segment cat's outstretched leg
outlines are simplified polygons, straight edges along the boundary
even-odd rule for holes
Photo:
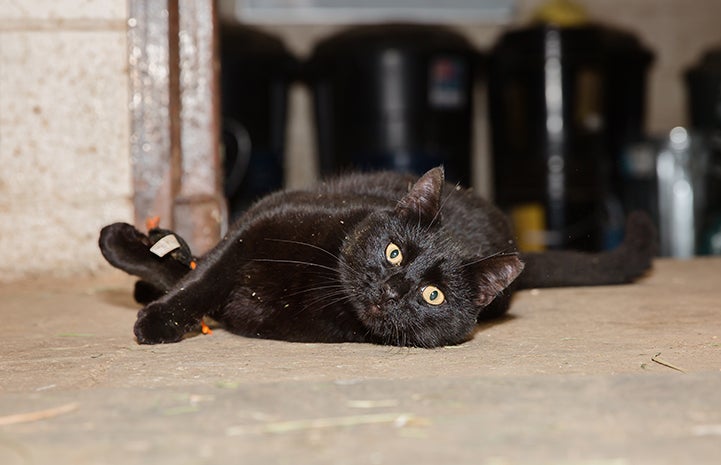
[[[624,241],[615,249],[607,252],[595,253],[587,253],[567,251],[554,251],[522,254],[521,258],[526,267],[515,283],[517,289],[551,287],[608,285],[629,283],[642,275],[651,267],[653,258],[657,251],[657,238],[656,229],[650,217],[644,212],[634,212],[629,215],[626,225]]]
[[[174,288],[158,299],[150,303],[140,310],[134,328],[134,333],[139,344],[153,344],[179,342],[184,335],[199,327],[204,315],[213,313],[225,298],[224,288],[211,276],[200,267],[191,273],[192,279],[185,278]]]
[[[235,281],[235,270],[240,269],[240,263],[235,260],[240,255],[235,249],[241,247],[242,243],[226,238],[207,254],[198,264],[197,268],[189,272],[166,293],[140,310],[134,328],[138,343],[145,344],[172,343],[181,340],[185,334],[200,326],[200,321],[204,315],[212,315],[226,299]]]

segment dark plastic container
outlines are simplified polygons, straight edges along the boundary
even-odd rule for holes
[[[620,210],[621,188],[619,166],[622,153],[628,145],[643,139],[646,73],[653,56],[630,34],[596,25],[562,28],[545,25],[536,25],[505,33],[490,52],[488,71],[489,103],[496,202],[513,214],[515,209],[534,211],[532,224],[524,224],[535,250],[569,248],[597,250],[616,243],[620,232],[616,225],[623,214]]]
[[[705,53],[699,63],[688,69],[685,76],[687,85],[689,108],[692,126],[696,129],[708,132],[716,132],[721,133],[721,49],[712,49]]]
[[[471,131],[473,104],[472,88],[480,56],[466,39],[444,27],[427,25],[388,24],[354,27],[321,41],[315,48],[306,68],[306,78],[313,91],[319,156],[322,174],[328,174],[353,169],[377,170],[387,169],[420,173],[437,165],[444,164],[447,178],[465,183],[470,182]]]
[[[686,80],[691,126],[704,140],[709,149],[709,157],[705,183],[706,188],[705,197],[706,208],[701,223],[701,234],[698,252],[704,254],[721,254],[721,48],[708,50],[700,61],[686,72]]]
[[[235,218],[257,198],[282,187],[284,180],[285,133],[287,113],[287,99],[289,84],[297,75],[297,61],[288,51],[280,40],[268,34],[248,27],[236,25],[223,25],[221,29],[220,49],[221,65],[221,104],[222,108],[225,179],[225,190],[231,218]]]

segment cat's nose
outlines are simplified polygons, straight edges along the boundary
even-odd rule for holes
[[[397,300],[400,296],[397,290],[395,290],[389,283],[385,283],[382,288],[382,298],[384,302],[394,301]]]
[[[389,278],[382,286],[382,297],[385,302],[399,300],[407,292],[409,288],[408,284],[403,277],[398,275],[394,275]]]

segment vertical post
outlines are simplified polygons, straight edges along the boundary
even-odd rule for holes
[[[221,169],[219,146],[220,127],[218,35],[217,30],[217,18],[214,0],[178,1],[179,13],[178,41],[179,49],[180,136],[181,158],[179,178],[179,189],[173,203],[173,217],[176,231],[190,242],[194,251],[205,252],[215,244],[225,228],[227,212],[221,186]]]
[[[171,107],[169,35],[168,9],[166,1],[129,0],[128,53],[130,96],[129,109],[131,122],[130,146],[134,194],[135,226],[142,229],[146,218],[158,215],[166,226],[171,227],[174,187],[173,165],[171,161],[172,140],[171,121]]]
[[[160,216],[162,226],[174,229],[186,239],[196,255],[204,253],[217,242],[225,226],[227,213],[221,187],[221,168],[219,146],[219,99],[216,13],[213,0],[184,1],[174,0],[130,0],[128,27],[131,98],[131,157],[133,168],[135,219],[136,226],[142,228],[146,217]]]

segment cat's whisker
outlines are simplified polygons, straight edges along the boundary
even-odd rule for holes
[[[348,296],[344,289],[334,289],[336,290],[327,291],[323,292],[311,299],[308,299],[306,302],[312,304],[324,302],[327,298],[341,297]]]
[[[408,347],[429,348],[434,347],[437,345],[435,333],[431,334],[434,338],[432,341],[425,337],[421,337],[421,331],[423,327],[419,321],[415,318],[411,318],[407,320],[406,333],[406,338],[405,345]],[[428,332],[424,333],[428,335]]]
[[[399,350],[400,353],[406,345],[408,341],[407,337],[407,333],[406,331],[402,331],[398,326],[397,329],[397,335]]]
[[[335,284],[330,284],[302,289],[291,293],[284,294],[285,297],[290,297],[302,295],[307,293],[311,293],[321,291],[332,289],[339,290],[344,290],[344,286],[339,283],[333,283]]]
[[[319,246],[307,242],[291,240],[280,239],[270,238],[265,238],[265,240],[270,241],[284,243],[299,245],[305,246],[322,252],[331,257],[340,264],[347,266],[346,264],[342,262],[339,256]]]
[[[299,313],[302,312],[307,311],[311,309],[320,310],[327,308],[329,306],[338,304],[342,302],[347,299],[347,295],[343,292],[339,291],[334,293],[316,297],[303,302],[301,306],[297,307],[299,309]]]
[[[271,238],[263,238],[267,241],[283,243],[300,245],[307,246],[314,249],[321,251],[334,258],[338,260],[338,256],[323,248],[313,244],[307,242],[301,241],[283,239]]]
[[[460,268],[464,268],[475,265],[482,262],[496,257],[503,256],[517,256],[518,254],[512,246],[508,248],[500,251],[489,255],[484,256],[478,259],[465,264]]]
[[[330,296],[341,295],[347,295],[345,287],[341,284],[329,284],[329,285],[309,287],[304,289],[300,289],[285,296],[299,296],[305,294],[311,294],[310,298],[314,301],[318,301]]]
[[[400,326],[394,317],[390,321],[392,329],[391,335],[390,344],[396,347],[400,350],[403,346],[405,342],[405,332],[401,330]]]
[[[304,302],[302,306],[296,308],[295,314],[298,315],[305,312],[313,310],[316,311],[322,310],[332,305],[336,305],[344,301],[348,297],[339,292],[334,294],[324,296]],[[321,307],[317,305],[322,304]]]
[[[415,327],[415,321],[411,320],[408,325],[404,329],[403,334],[403,338],[402,343],[403,347],[409,348],[412,346],[417,346],[416,340],[417,339],[414,327]]]
[[[322,310],[330,306],[335,305],[340,303],[351,299],[351,297],[347,295],[342,295],[339,297],[337,297],[333,299],[321,306],[316,308],[317,311]],[[310,303],[304,307],[304,310],[306,310],[314,303]]]
[[[438,218],[439,218],[442,210],[446,203],[451,197],[460,187],[460,183],[457,183],[455,188],[449,192],[441,202],[439,207],[431,221],[426,229],[426,231],[430,229]]]
[[[313,266],[331,271],[337,274],[337,270],[331,267],[311,262],[301,261],[296,260],[276,259],[271,259],[253,258],[248,261],[257,262],[263,262],[276,263],[287,264],[302,265]]]

